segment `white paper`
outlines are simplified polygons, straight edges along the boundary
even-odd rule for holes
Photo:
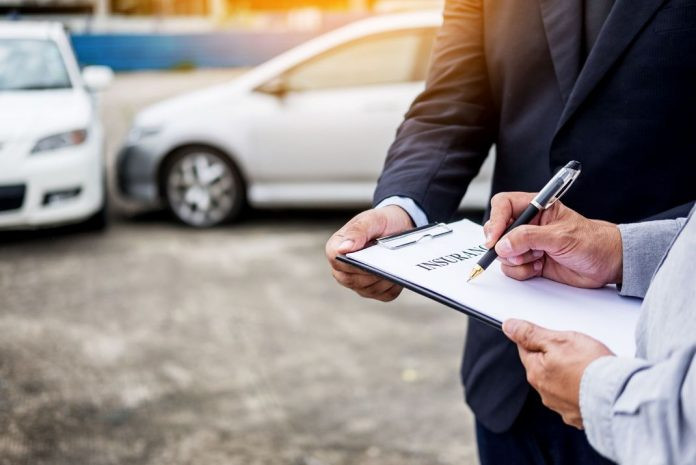
[[[584,333],[602,342],[619,356],[633,356],[635,351],[634,331],[640,311],[640,300],[619,296],[615,287],[610,286],[600,289],[579,289],[542,278],[536,278],[526,281],[519,281],[506,277],[500,270],[499,262],[495,261],[484,273],[469,283],[465,282],[469,273],[480,257],[475,255],[483,240],[483,231],[481,226],[467,220],[463,220],[449,225],[453,229],[453,233],[394,250],[378,245],[348,254],[349,257],[397,277],[435,292],[501,322],[511,318],[523,319],[547,328],[557,330],[571,330]],[[458,254],[459,258],[449,260],[456,262],[443,266],[442,259],[439,267],[432,266],[434,259],[451,255]]]

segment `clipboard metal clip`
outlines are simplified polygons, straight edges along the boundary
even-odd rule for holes
[[[453,230],[447,225],[443,223],[431,223],[405,232],[376,239],[378,244],[389,249],[393,250],[412,245],[427,239],[433,239],[451,233]]]

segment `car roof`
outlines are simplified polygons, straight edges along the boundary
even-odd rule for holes
[[[422,10],[410,12],[379,15],[359,20],[319,36],[289,51],[289,55],[296,53],[313,54],[351,40],[376,34],[407,29],[436,28],[442,24],[442,13],[438,10]]]
[[[65,33],[61,23],[55,22],[42,22],[20,21],[0,21],[0,38],[44,39],[55,39]]]
[[[394,29],[429,27],[436,27],[440,25],[442,21],[442,14],[440,10],[421,10],[402,13],[383,14],[356,21],[336,30],[335,32],[343,32],[347,34],[353,34],[362,32],[366,33]]]
[[[279,55],[260,65],[241,78],[236,79],[238,83],[244,80],[254,85],[267,79],[305,60],[351,40],[375,34],[406,29],[437,28],[442,24],[442,14],[440,10],[423,10],[411,12],[379,15],[357,21],[318,36]]]

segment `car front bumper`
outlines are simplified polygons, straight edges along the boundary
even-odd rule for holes
[[[5,229],[46,226],[77,222],[87,218],[98,211],[104,205],[104,173],[102,157],[102,140],[88,140],[84,144],[49,152],[27,155],[31,147],[16,143],[5,147],[0,155],[0,222],[0,228]]]

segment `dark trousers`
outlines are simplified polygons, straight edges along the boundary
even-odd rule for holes
[[[561,416],[545,407],[535,391],[530,390],[523,409],[511,428],[503,433],[495,433],[487,429],[477,421],[476,428],[480,465],[609,465],[613,463],[599,455],[589,444],[584,432],[563,423]]]

